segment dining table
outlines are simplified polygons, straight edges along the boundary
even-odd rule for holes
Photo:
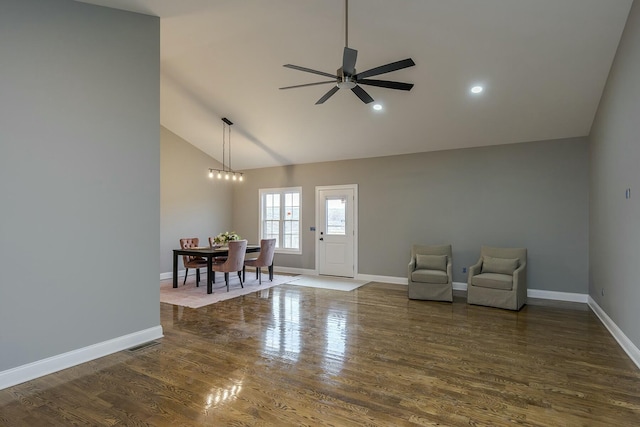
[[[182,249],[173,249],[173,288],[178,288],[178,257],[181,255],[201,257],[207,259],[207,294],[213,293],[213,278],[214,274],[212,274],[213,259],[216,257],[221,257],[228,256],[228,246],[205,246],[201,247],[195,247]],[[247,245],[246,253],[251,253],[260,252],[260,245]]]

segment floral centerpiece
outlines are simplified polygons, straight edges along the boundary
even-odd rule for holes
[[[234,231],[226,231],[226,232],[218,234],[214,239],[214,243],[221,245],[225,245],[230,241],[240,240],[242,238]]]

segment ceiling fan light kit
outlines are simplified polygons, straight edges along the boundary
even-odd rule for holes
[[[333,79],[331,80],[291,86],[282,87],[279,89],[289,89],[333,83],[336,85],[322,96],[315,104],[322,104],[332,96],[340,89],[350,89],[360,100],[367,105],[375,100],[359,85],[368,85],[398,90],[410,91],[414,84],[393,81],[369,79],[366,77],[371,77],[410,67],[415,65],[414,61],[410,58],[403,60],[376,67],[361,73],[356,73],[355,67],[358,51],[348,47],[348,0],[345,0],[345,43],[342,66],[337,70],[336,75],[312,69],[291,64],[285,64],[284,67],[319,75]]]

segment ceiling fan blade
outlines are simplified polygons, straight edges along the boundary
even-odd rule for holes
[[[314,104],[317,105],[322,104],[327,100],[339,90],[339,87],[336,86],[331,89]]]
[[[374,100],[366,91],[359,86],[354,86],[351,90],[366,104],[373,102]]]
[[[414,61],[410,58],[407,59],[391,63],[368,70],[363,72],[356,75],[356,79],[361,79],[394,71],[413,66],[415,65]]]
[[[409,83],[381,80],[367,79],[357,80],[357,84],[362,84],[381,87],[386,88],[401,90],[410,91],[414,85]]]
[[[357,50],[352,49],[345,46],[343,56],[343,65],[342,67],[344,74],[351,75],[355,74],[355,67],[357,56]]]
[[[284,67],[293,69],[305,72],[307,72],[331,78],[336,78],[336,75],[323,72],[303,67],[290,64],[285,64]]]
[[[322,85],[320,84],[336,83],[336,81],[335,79],[331,81],[316,82],[314,83],[303,84],[290,86],[285,87],[281,87],[278,89],[288,89],[304,87],[309,86]]]

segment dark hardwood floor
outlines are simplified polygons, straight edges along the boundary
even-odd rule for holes
[[[407,300],[406,286],[370,283],[351,293],[286,285],[198,309],[161,304],[161,319],[165,335],[158,344],[132,352],[125,351],[0,391],[0,426],[46,426],[50,425],[141,426],[247,425],[268,426],[391,426],[414,425],[479,426],[523,425],[528,426],[640,426],[640,372],[586,305],[563,307],[540,305],[534,301],[518,312],[468,305],[458,296],[453,304]]]

